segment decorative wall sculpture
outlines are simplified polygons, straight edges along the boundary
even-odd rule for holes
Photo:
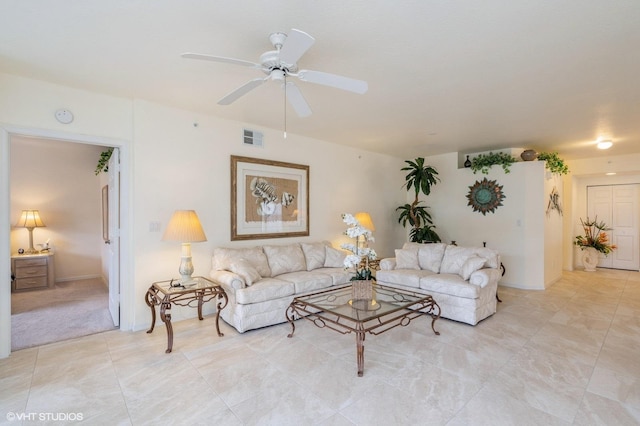
[[[478,181],[473,185],[469,187],[470,190],[467,196],[468,200],[468,205],[472,207],[474,211],[480,211],[484,216],[488,212],[494,213],[498,206],[503,206],[502,201],[505,197],[502,191],[502,186],[497,184],[495,180],[489,181],[486,177],[482,181]]]

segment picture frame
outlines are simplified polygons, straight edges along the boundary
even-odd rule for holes
[[[102,237],[105,242],[109,242],[109,208],[108,189],[108,185],[104,185],[102,189]]]
[[[309,166],[285,162],[231,155],[231,241],[305,236],[309,236]]]

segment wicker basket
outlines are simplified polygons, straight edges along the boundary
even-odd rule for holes
[[[370,280],[357,280],[352,282],[352,300],[371,300],[373,297],[373,282]]]

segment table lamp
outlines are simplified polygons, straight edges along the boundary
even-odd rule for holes
[[[370,214],[366,212],[359,212],[354,215],[355,219],[359,222],[360,226],[372,232],[375,231],[375,227],[372,221]],[[358,237],[358,246],[362,248],[367,248],[368,244],[364,236],[362,235]]]
[[[200,222],[196,213],[194,210],[176,210],[173,215],[168,225],[162,238],[165,241],[177,241],[182,243],[181,264],[180,262],[179,272],[181,276],[181,284],[191,284],[195,283],[191,276],[194,270],[191,253],[191,242],[202,242],[207,240]]]
[[[33,243],[33,231],[35,227],[44,227],[46,226],[40,218],[38,210],[23,210],[19,219],[15,227],[23,227],[28,229],[29,233],[29,248],[25,252],[25,254],[36,254],[40,252],[34,248]]]

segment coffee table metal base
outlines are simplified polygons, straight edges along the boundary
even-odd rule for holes
[[[327,328],[343,334],[355,333],[356,340],[357,376],[363,376],[364,366],[364,344],[366,334],[377,335],[397,327],[409,325],[413,319],[422,316],[432,316],[431,327],[436,336],[441,334],[435,329],[435,321],[440,318],[440,308],[430,295],[421,295],[422,298],[405,308],[392,312],[375,316],[366,316],[362,320],[356,317],[349,317],[333,312],[329,309],[319,310],[317,305],[314,306],[296,297],[289,306],[286,312],[286,317],[292,328],[287,337],[292,338],[295,331],[295,320],[302,318],[311,321],[317,328]],[[332,291],[327,291],[328,298]]]

